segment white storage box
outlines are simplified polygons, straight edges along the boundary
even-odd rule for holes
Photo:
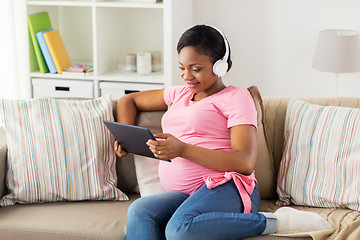
[[[70,97],[89,98],[94,98],[93,89],[93,81],[66,80],[58,79],[54,79],[32,78],[33,92],[33,98],[46,97]]]
[[[141,91],[150,90],[162,89],[164,86],[163,84],[141,83],[136,83],[116,82],[100,82],[100,86],[101,96],[110,95],[111,95],[112,99],[116,100],[128,93]]]

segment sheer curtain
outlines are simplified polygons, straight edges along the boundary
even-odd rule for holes
[[[0,98],[20,98],[22,99],[30,97],[30,84],[28,74],[29,70],[28,57],[28,38],[26,28],[27,30],[27,21],[26,0],[1,0],[2,2],[0,8],[0,24],[1,28],[0,41]]]

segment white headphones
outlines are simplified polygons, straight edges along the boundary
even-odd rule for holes
[[[224,76],[226,73],[228,69],[228,65],[227,61],[229,56],[229,48],[228,43],[223,33],[217,28],[213,26],[209,25],[208,25],[219,32],[223,38],[225,45],[225,54],[223,58],[216,61],[213,66],[213,73],[219,77]]]

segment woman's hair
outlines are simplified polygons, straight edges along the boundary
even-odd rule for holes
[[[199,54],[209,56],[214,64],[218,60],[223,58],[225,54],[226,50],[224,39],[220,32],[214,28],[210,26],[206,25],[196,25],[191,28],[185,31],[180,38],[177,45],[177,49],[178,55],[182,49],[187,46],[191,46],[195,48],[195,51]],[[230,58],[230,45],[229,47],[229,53],[227,61],[228,65],[227,71],[229,71],[232,65],[232,62]]]

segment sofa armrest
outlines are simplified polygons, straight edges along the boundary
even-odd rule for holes
[[[1,126],[0,128],[0,198],[5,195],[6,191],[6,186],[5,181],[6,171],[7,153],[7,149],[6,134],[3,128]]]

